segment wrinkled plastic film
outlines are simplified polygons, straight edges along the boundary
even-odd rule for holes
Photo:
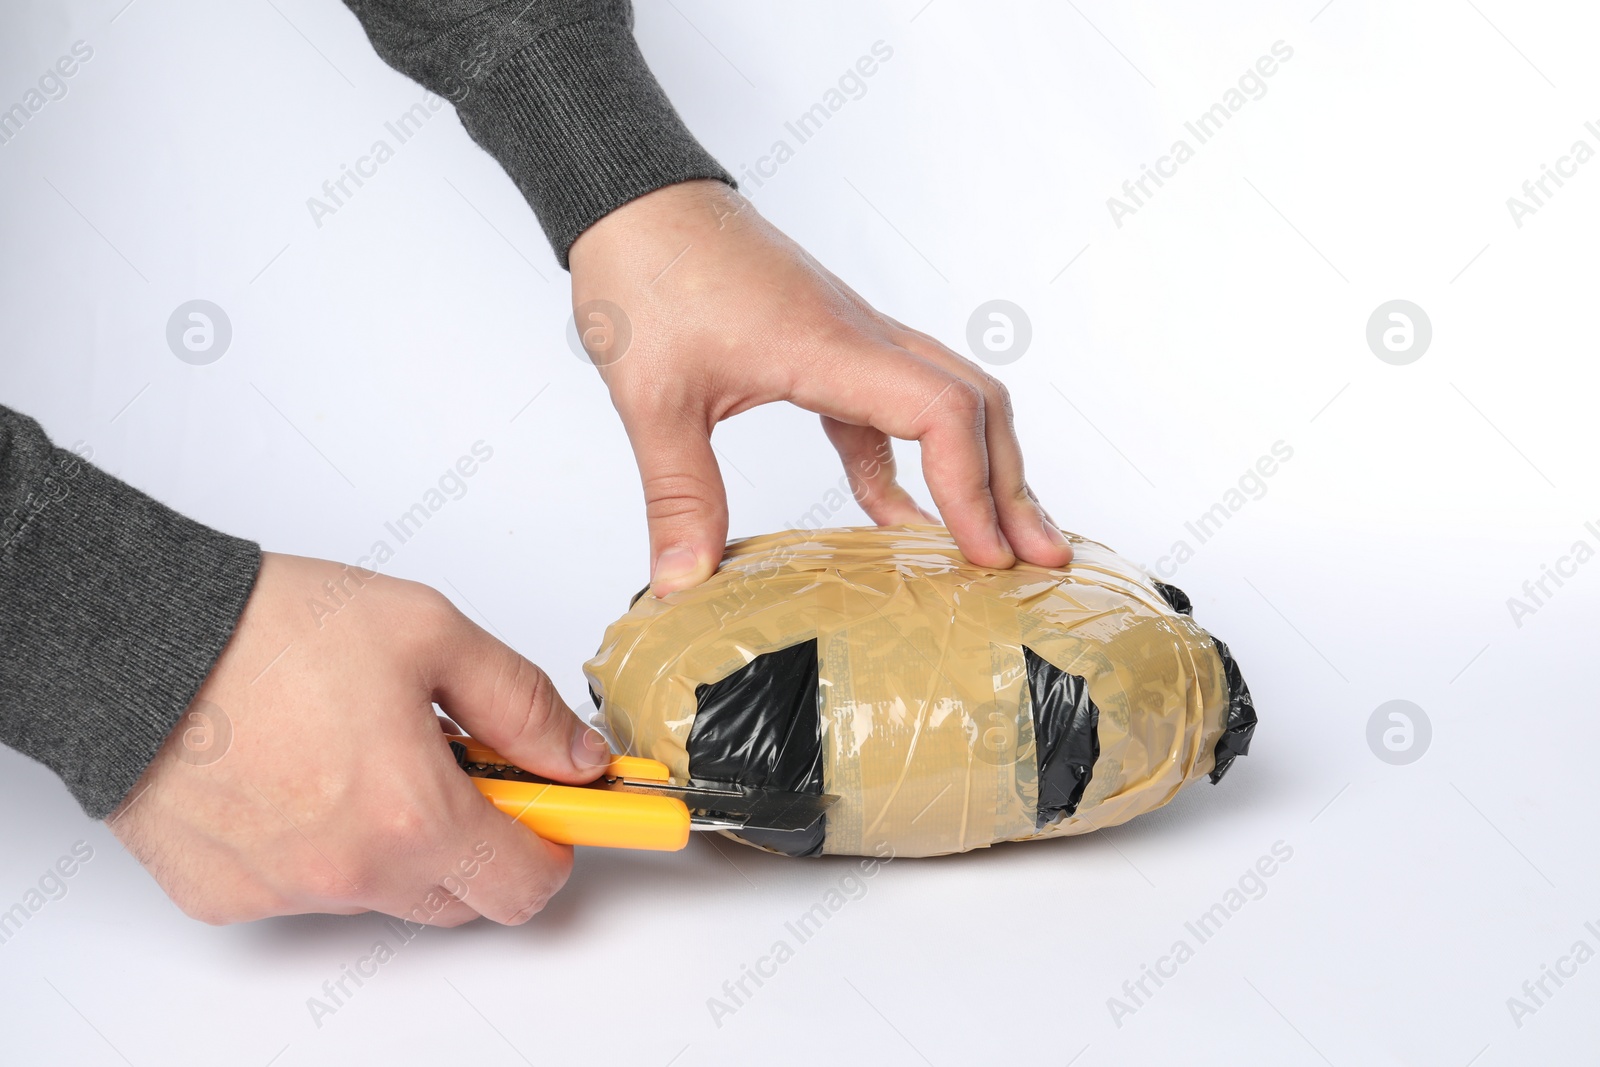
[[[867,855],[882,841],[891,844],[900,856],[962,851],[1033,832],[1037,797],[1031,762],[1017,758],[1031,741],[1024,669],[1014,610],[964,587],[947,559],[912,567],[840,569],[834,586],[841,592],[836,625],[829,630],[822,677],[827,683],[822,711],[826,788],[842,798],[830,811],[826,852]]]
[[[806,761],[785,755],[774,731],[821,746],[821,789],[840,798],[827,815],[822,852],[911,856],[963,851],[1001,841],[1077,833],[1117,824],[1169,801],[1184,784],[1210,772],[1232,708],[1226,669],[1215,642],[1133,566],[1098,544],[1074,537],[1075,561],[1060,571],[1021,565],[1003,572],[968,565],[941,526],[780,533],[731,543],[720,570],[705,585],[660,599],[644,595],[612,628],[585,670],[619,748],[666,762],[676,779],[748,771],[741,781],[817,792],[814,780],[792,773]],[[804,676],[778,670],[783,652],[814,641],[816,730],[773,709],[795,705]],[[1226,758],[1240,755],[1250,740],[1236,713]],[[750,841],[796,855],[794,843],[762,841],[752,834]]]

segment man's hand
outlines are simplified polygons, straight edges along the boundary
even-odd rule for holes
[[[526,769],[566,783],[590,782],[608,757],[604,739],[568,710],[543,672],[462,616],[444,597],[427,587],[320,560],[267,554],[238,628],[184,718],[110,824],[184,912],[209,922],[225,923],[291,913],[379,911],[433,925],[454,925],[482,916],[507,924],[528,920],[565,883],[572,861],[572,849],[542,840],[494,808],[457,767],[431,705],[436,702],[469,732]]]
[[[824,429],[844,462],[856,498],[872,520],[881,524],[933,521],[897,482],[890,437],[921,442],[925,479],[940,513],[967,558],[976,565],[1003,568],[1022,561],[1061,567],[1072,558],[1068,544],[1026,484],[1008,394],[999,382],[940,343],[881,314],[756,212],[746,199],[718,181],[691,181],[659,189],[610,213],[582,234],[571,249],[573,300],[579,330],[621,416],[641,471],[650,528],[653,590],[660,595],[702,582],[720,562],[728,526],[726,495],[709,438],[715,423],[760,404],[787,400],[822,416]],[[622,349],[606,303],[622,309],[630,337]]]

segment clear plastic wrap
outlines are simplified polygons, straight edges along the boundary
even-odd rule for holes
[[[942,526],[916,526],[785,532],[730,543],[719,571],[704,585],[659,599],[644,593],[606,633],[601,648],[584,670],[618,750],[663,761],[676,779],[711,778],[840,796],[820,828],[805,834],[727,836],[789,855],[835,854],[921,856],[965,851],[999,842],[1068,835],[1115,825],[1167,803],[1186,784],[1210,773],[1214,781],[1247,746],[1256,720],[1249,693],[1226,648],[1194,623],[1182,592],[1152,580],[1102,545],[1069,534],[1076,556],[1067,568],[984,569],[967,564]]]

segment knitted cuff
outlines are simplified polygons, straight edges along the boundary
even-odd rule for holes
[[[653,77],[626,24],[591,20],[549,28],[492,70],[457,103],[467,131],[502,164],[533,208],[563,268],[567,268],[569,247],[584,230],[617,207],[663,186],[693,179],[713,179],[734,185],[731,175],[693,138]]]
[[[53,769],[92,818],[104,818],[124,799],[168,736],[227,644],[250,593],[261,560],[258,545],[201,526],[100,470],[75,453],[53,446],[35,421],[0,407],[0,577],[0,740]]]

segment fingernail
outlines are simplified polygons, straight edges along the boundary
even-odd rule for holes
[[[694,575],[699,570],[699,563],[694,551],[682,545],[667,548],[657,557],[652,574],[652,587],[659,592],[671,592],[676,590],[677,584]]]
[[[1044,533],[1051,542],[1058,547],[1070,547],[1070,543],[1064,535],[1053,523],[1045,519],[1042,523]]]
[[[1001,550],[1011,558],[1014,563],[1017,555],[1002,530],[997,527],[996,532],[997,541]]]
[[[606,764],[610,761],[609,745],[603,735],[593,728],[587,728],[572,737],[571,750],[573,762],[582,769]]]

